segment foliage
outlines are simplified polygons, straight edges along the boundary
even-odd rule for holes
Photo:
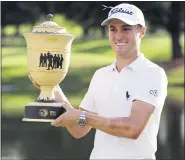
[[[101,2],[96,1],[80,2],[73,2],[73,3],[66,1],[40,1],[31,1],[29,2],[16,1],[12,2],[2,2],[2,28],[9,24],[10,25],[14,25],[17,27],[16,31],[16,35],[19,35],[18,29],[20,25],[25,24],[29,24],[33,25],[44,17],[45,18],[47,13],[52,13],[55,15],[65,15],[65,18],[72,20],[68,23],[73,26],[68,28],[73,31],[71,33],[77,33],[77,36],[81,36],[82,32],[85,40],[89,35],[90,31],[98,29],[99,33],[102,37],[105,37],[106,33],[104,28],[100,26],[101,22],[106,18],[108,13],[110,9],[103,10],[102,4],[109,6],[115,6],[121,3],[117,1]],[[149,31],[150,32],[154,33],[160,28],[162,28],[169,32],[172,40],[172,54],[171,59],[175,59],[183,57],[182,49],[179,41],[181,32],[185,30],[184,21],[184,6],[183,2],[152,2],[154,1],[146,2],[124,1],[124,3],[130,3],[135,5],[143,11]],[[58,20],[61,21],[63,17],[59,17]],[[5,32],[2,32],[3,37]]]

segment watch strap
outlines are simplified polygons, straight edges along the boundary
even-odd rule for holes
[[[82,111],[80,115],[80,118],[85,119],[86,119],[86,112],[84,111]]]

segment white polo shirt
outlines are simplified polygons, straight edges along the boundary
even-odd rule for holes
[[[160,121],[161,113],[167,93],[167,77],[163,69],[146,58],[141,53],[138,58],[129,65],[125,67],[119,73],[116,69],[115,62],[109,66],[98,69],[95,73],[91,81],[88,91],[85,96],[80,106],[81,107],[89,111],[94,112],[101,116],[108,117],[129,117],[131,113],[132,105],[132,101],[136,99],[146,102],[156,107],[148,123],[141,134],[136,140],[114,136],[106,133],[99,130],[96,130],[94,145],[94,147],[90,157],[90,159],[142,159],[146,158],[151,159],[155,159],[155,153],[157,149],[157,135]]]

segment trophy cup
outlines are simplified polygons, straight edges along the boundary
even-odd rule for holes
[[[43,23],[38,26],[33,27],[32,32],[23,34],[26,40],[27,46],[27,57],[28,71],[32,78],[36,83],[40,85],[40,89],[41,91],[39,97],[35,101],[30,103],[25,106],[24,117],[21,121],[34,122],[50,122],[55,119],[60,115],[66,111],[61,105],[61,103],[55,100],[54,91],[54,87],[61,82],[65,77],[68,71],[70,60],[71,45],[74,38],[74,36],[68,33],[65,28],[62,27],[51,21],[53,15],[48,13],[47,17],[49,20]]]

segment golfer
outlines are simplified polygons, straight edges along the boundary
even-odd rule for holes
[[[66,127],[74,138],[80,138],[86,135],[92,128],[96,129],[94,144],[94,146],[89,159],[155,159],[155,154],[157,150],[157,136],[159,128],[161,114],[167,94],[167,77],[164,70],[160,67],[146,58],[143,53],[140,52],[141,41],[145,35],[146,29],[144,16],[141,10],[135,6],[127,3],[123,3],[112,8],[109,12],[107,19],[104,20],[101,25],[108,27],[109,39],[110,44],[115,54],[115,61],[108,66],[98,69],[94,74],[89,86],[88,90],[83,99],[78,109],[73,108],[70,104],[59,86],[54,87],[56,88],[55,96],[62,102],[62,106],[66,109],[66,112],[53,121],[51,125],[58,127]]]

